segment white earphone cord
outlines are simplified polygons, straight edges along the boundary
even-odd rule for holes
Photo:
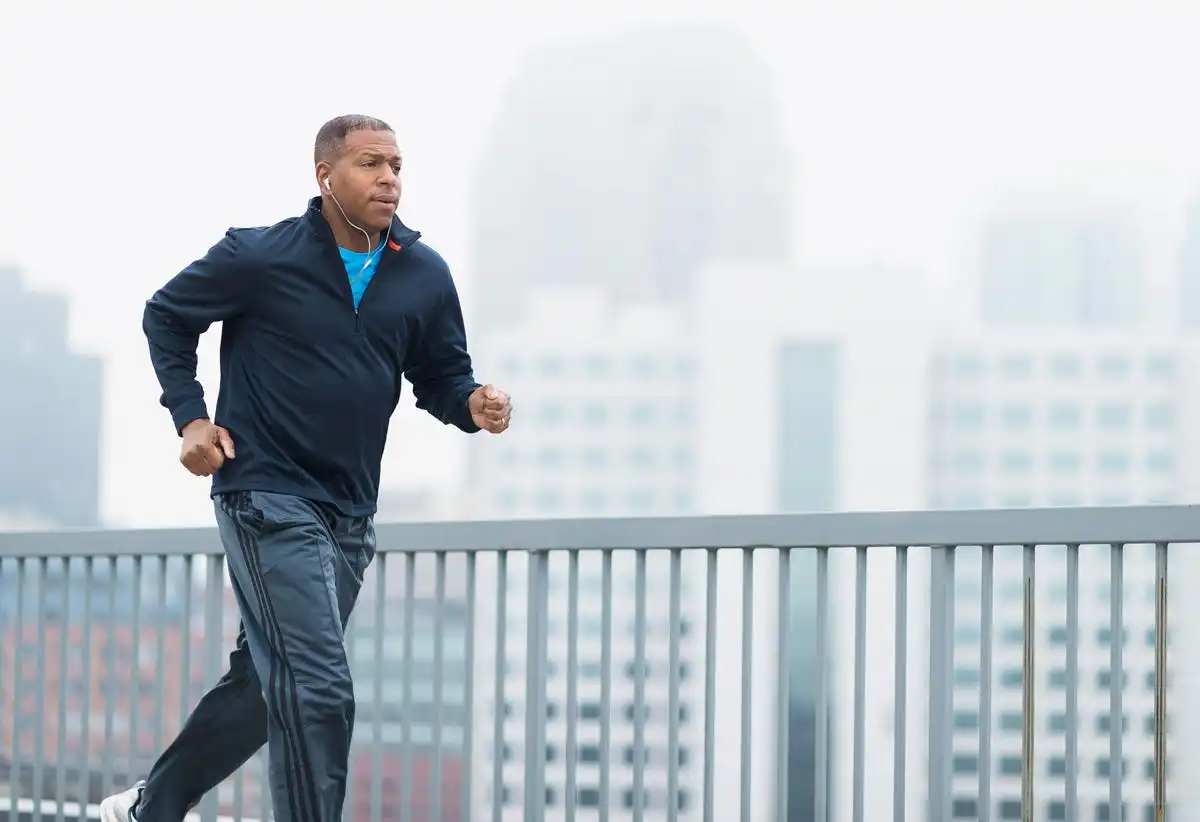
[[[390,222],[387,233],[377,249],[371,249],[369,233],[361,227],[350,221],[332,189],[330,177],[326,176],[324,180],[327,191],[342,215],[345,222],[353,228],[364,234],[367,243],[368,251],[367,257],[359,274],[360,278],[377,254],[381,252],[390,237],[392,226]]]

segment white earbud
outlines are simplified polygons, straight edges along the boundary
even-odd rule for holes
[[[327,175],[324,179],[324,184],[327,191],[332,194],[330,179]]]

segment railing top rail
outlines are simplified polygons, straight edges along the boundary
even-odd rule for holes
[[[762,515],[658,518],[557,519],[420,523],[390,523],[377,525],[379,550],[435,552],[637,549],[709,549],[769,547],[919,546],[1200,542],[1200,506],[1152,506]],[[74,530],[0,533],[0,557],[119,556],[161,556],[222,553],[215,528]]]

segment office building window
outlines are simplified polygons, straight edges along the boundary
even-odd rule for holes
[[[1049,422],[1052,428],[1059,430],[1075,430],[1081,426],[1082,414],[1080,407],[1074,404],[1064,404],[1055,404],[1049,411]]]
[[[963,797],[965,798],[954,798],[952,805],[952,817],[956,820],[974,820],[978,818],[978,803],[976,799]]]
[[[1109,430],[1125,430],[1129,428],[1132,416],[1132,411],[1129,405],[1124,403],[1102,404],[1097,410],[1097,421],[1100,427]]]
[[[1101,358],[1098,369],[1100,376],[1106,379],[1122,379],[1128,377],[1131,372],[1132,368],[1130,361],[1126,358],[1122,356],[1106,356]]]
[[[997,818],[1005,822],[1021,820],[1021,801],[1006,799],[1000,801],[997,806]]]
[[[1006,405],[1002,411],[1001,419],[1003,424],[1006,429],[1023,431],[1031,427],[1033,416],[1031,408],[1026,405],[1014,405]]]
[[[953,757],[952,764],[953,773],[960,775],[973,775],[978,773],[979,761],[977,755],[965,754],[958,754]]]
[[[1051,359],[1050,364],[1050,371],[1052,376],[1057,379],[1073,379],[1079,377],[1082,371],[1082,365],[1079,358],[1071,355],[1059,355]]]

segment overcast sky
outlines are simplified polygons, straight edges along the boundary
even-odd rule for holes
[[[829,0],[822,2],[678,0],[615,0],[597,5],[529,0],[402,3],[334,2],[49,2],[0,3],[0,154],[5,160],[4,196],[0,198],[0,259],[18,262],[35,285],[62,289],[73,298],[73,341],[107,359],[103,514],[112,524],[149,525],[211,522],[205,486],[176,465],[177,440],[161,407],[140,329],[141,306],[154,289],[234,225],[270,223],[298,212],[315,189],[311,167],[312,134],[327,117],[351,111],[377,114],[395,125],[406,160],[404,218],[452,263],[470,309],[471,258],[467,241],[468,183],[504,86],[527,51],[538,45],[653,23],[723,21],[742,30],[777,73],[779,99],[798,170],[796,235],[800,260],[850,262],[876,257],[913,265],[933,279],[947,280],[969,268],[972,226],[999,198],[1048,203],[1063,194],[1100,197],[1126,206],[1154,244],[1162,278],[1185,202],[1200,186],[1200,122],[1192,89],[1200,71],[1200,2]],[[398,417],[384,483],[393,486],[454,480],[464,439],[409,412]],[[207,344],[202,375],[212,380],[215,350]]]

